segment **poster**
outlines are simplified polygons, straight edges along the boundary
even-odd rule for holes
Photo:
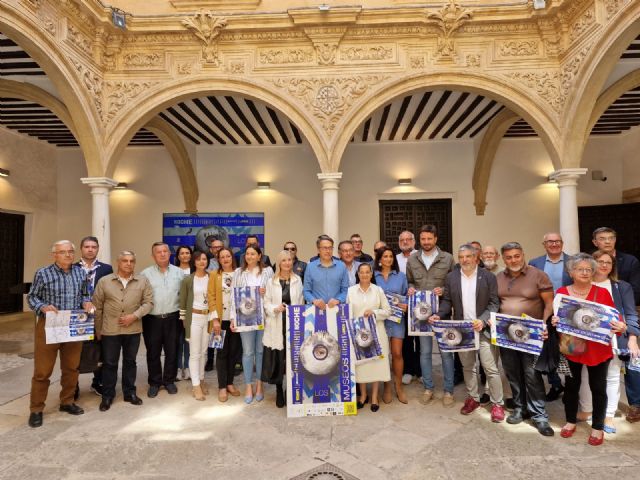
[[[260,330],[264,330],[264,313],[262,299],[260,292],[260,287],[250,287],[232,287],[233,297],[233,307],[235,311],[235,328],[237,332]]]
[[[169,245],[172,256],[170,263],[174,263],[174,255],[179,245],[187,245],[207,253],[212,240],[219,239],[235,253],[244,248],[246,236],[250,234],[257,235],[261,246],[265,246],[264,231],[264,213],[200,213],[196,214],[174,213],[164,213],[163,218],[163,241]]]
[[[227,331],[221,328],[220,334],[216,335],[212,330],[210,337],[208,347],[216,349],[222,349],[224,345],[225,340]]]
[[[560,318],[556,328],[558,332],[567,334],[607,345],[611,344],[612,333],[610,329],[610,320],[619,320],[619,313],[615,308],[589,301],[580,299],[562,294],[555,295],[553,304],[554,308],[554,314]]]
[[[381,358],[383,358],[382,349],[378,336],[376,322],[374,314],[367,317],[360,317],[349,319],[347,324],[349,329],[349,334],[355,354],[357,365]]]
[[[349,307],[346,303],[336,307],[320,310],[311,305],[294,305],[288,307],[286,343],[287,365],[287,417],[294,417],[353,415],[357,414],[355,378],[355,356],[348,333]]]
[[[539,355],[542,349],[544,341],[542,337],[545,326],[545,322],[542,320],[534,319],[528,316],[520,317],[491,312],[491,344],[501,347]]]
[[[413,336],[433,336],[433,332],[431,326],[428,322],[428,318],[438,312],[438,296],[431,291],[416,291],[415,294],[409,297],[408,335]]]
[[[385,293],[388,301],[391,308],[392,313],[386,320],[392,321],[396,323],[401,323],[403,318],[404,314],[403,310],[398,306],[401,304],[407,304],[407,298],[406,296],[394,293]]]
[[[437,320],[432,325],[433,331],[436,337],[441,352],[459,352],[470,351],[479,349],[479,333],[473,329],[473,321],[441,320]]]
[[[94,316],[89,314],[82,310],[60,310],[56,313],[51,311],[46,312],[45,330],[46,340],[46,344],[52,344],[81,341],[93,340],[95,332]]]

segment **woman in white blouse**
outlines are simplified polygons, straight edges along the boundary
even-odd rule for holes
[[[357,403],[358,408],[362,408],[368,402],[367,391],[367,383],[372,383],[371,394],[371,412],[377,412],[379,408],[378,395],[379,387],[378,382],[390,382],[389,351],[389,343],[383,321],[391,315],[391,309],[383,290],[372,282],[373,272],[369,263],[361,263],[358,268],[359,283],[349,288],[346,302],[350,305],[350,314],[352,318],[374,315],[376,320],[376,330],[382,349],[383,358],[378,359],[356,366],[356,380],[360,385],[360,399]]]
[[[263,354],[263,338],[264,330],[254,330],[240,333],[243,351],[242,358],[243,371],[245,382],[245,403],[249,404],[253,401],[254,395],[252,386],[254,367],[257,373],[255,393],[255,398],[258,402],[263,400],[264,396],[261,377]],[[253,244],[246,247],[243,257],[245,266],[235,270],[231,287],[260,287],[261,296],[265,294],[267,282],[273,275],[272,267],[264,267],[262,260],[262,251],[257,245]],[[232,329],[235,329],[236,315],[234,302],[231,312]]]
[[[293,271],[293,260],[289,251],[283,250],[276,256],[276,274],[267,282],[266,293],[264,299],[264,307],[266,315],[263,341],[264,351],[262,374],[262,381],[276,385],[276,406],[281,409],[286,405],[283,388],[283,380],[285,372],[286,362],[285,340],[287,305],[304,305],[302,280]]]

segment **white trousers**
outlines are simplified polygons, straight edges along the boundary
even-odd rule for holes
[[[618,407],[620,397],[621,371],[622,361],[615,354],[609,364],[607,376],[607,402],[606,417],[613,418]],[[587,412],[591,413],[593,410],[591,392],[589,387],[588,374],[587,368],[582,368],[582,380],[579,395],[579,410],[582,412]]]
[[[192,319],[189,344],[190,342],[190,347],[189,368],[193,386],[199,386],[201,382],[204,378],[206,358],[209,340],[209,333],[207,332],[208,320],[207,315],[196,314],[192,314]]]

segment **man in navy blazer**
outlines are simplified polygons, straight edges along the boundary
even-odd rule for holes
[[[635,302],[636,306],[640,305],[640,261],[633,255],[616,250],[617,233],[612,228],[606,227],[601,227],[594,230],[592,237],[592,241],[596,248],[609,254],[615,258],[618,278],[629,283],[633,289]]]
[[[98,239],[94,236],[87,236],[82,239],[80,243],[81,259],[76,265],[84,270],[87,275],[87,282],[86,287],[88,296],[92,296],[96,286],[99,280],[107,275],[113,273],[113,269],[111,265],[98,261],[97,257],[99,250],[99,244]],[[94,377],[92,381],[91,390],[98,396],[102,396],[102,370],[99,366],[93,373]],[[76,400],[79,393],[79,388],[77,385],[76,390]]]
[[[503,421],[505,417],[503,405],[503,391],[500,373],[497,366],[499,352],[498,347],[491,345],[489,323],[491,312],[498,312],[500,304],[496,276],[478,265],[477,259],[478,251],[473,244],[464,244],[458,248],[459,268],[456,268],[446,276],[443,296],[440,301],[438,314],[432,316],[430,320],[447,319],[474,321],[474,330],[481,332],[479,351],[480,362],[488,378],[490,399],[492,403],[491,416],[492,421],[497,423]],[[480,406],[480,401],[476,363],[476,351],[458,352],[463,368],[464,379],[467,389],[468,397],[460,411],[462,415],[468,415]]]

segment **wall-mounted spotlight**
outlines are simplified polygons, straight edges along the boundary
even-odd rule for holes
[[[112,22],[114,26],[123,30],[127,30],[126,23],[126,12],[120,9],[116,8],[112,8],[111,10]]]
[[[128,184],[125,182],[120,182],[113,188],[116,189],[121,190],[128,189]]]
[[[330,10],[330,5],[326,4],[322,4],[318,6],[318,9],[321,11],[325,11],[325,12]]]
[[[257,182],[257,188],[263,190],[267,190],[271,188],[271,183],[269,182]]]
[[[412,179],[410,178],[402,178],[398,179],[398,184],[401,186],[408,186],[412,185]]]
[[[544,9],[546,8],[546,0],[533,0],[533,8],[537,10]]]
[[[0,168],[0,177],[8,177],[10,175],[10,171],[8,169]]]
[[[605,176],[602,170],[593,170],[592,173],[592,180],[597,181],[607,182],[607,177]]]

